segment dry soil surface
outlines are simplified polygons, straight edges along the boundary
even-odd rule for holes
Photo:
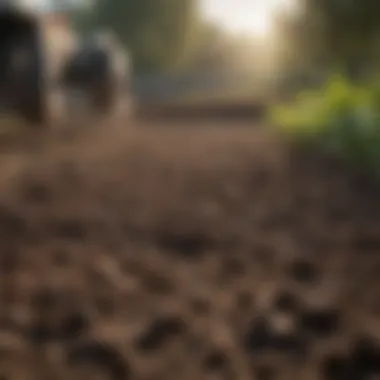
[[[380,370],[380,196],[371,184],[364,182],[342,165],[314,153],[294,153],[268,133],[247,123],[183,122],[177,120],[166,126],[163,122],[85,135],[70,141],[52,139],[29,151],[19,148],[0,152],[0,380],[128,380],[244,380],[305,379],[348,380],[379,379]]]

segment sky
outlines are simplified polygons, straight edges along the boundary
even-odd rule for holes
[[[271,25],[271,12],[283,4],[289,3],[289,0],[201,0],[201,6],[203,11],[207,18],[221,25],[231,32],[254,34],[263,34],[267,33]]]

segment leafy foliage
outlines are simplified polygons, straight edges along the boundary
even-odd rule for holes
[[[278,127],[280,131],[292,137],[297,141],[320,144],[328,150],[346,158],[364,169],[368,170],[380,180],[380,87],[378,83],[360,86],[352,83],[342,75],[335,75],[321,91],[301,92],[294,104],[287,106],[277,106],[272,109],[269,116],[270,122]]]

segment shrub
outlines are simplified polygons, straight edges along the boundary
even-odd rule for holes
[[[293,104],[276,106],[270,109],[269,122],[286,135],[298,142],[304,143],[321,144],[330,151],[338,154],[369,171],[380,179],[380,87],[377,81],[366,85],[356,85],[350,82],[341,75],[334,75],[323,88],[318,91],[304,91],[299,94]]]

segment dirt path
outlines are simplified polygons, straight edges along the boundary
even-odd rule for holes
[[[216,128],[220,122],[198,122],[198,129],[177,121],[177,128],[149,124],[123,132],[115,132],[67,145],[55,142],[37,153],[12,152],[0,155],[0,378],[9,380],[102,379],[175,380],[226,379],[230,380],[313,379],[366,379],[379,368],[380,356],[376,341],[379,337],[380,198],[370,185],[360,182],[344,168],[312,154],[294,155],[259,129],[236,123],[225,128]]]

